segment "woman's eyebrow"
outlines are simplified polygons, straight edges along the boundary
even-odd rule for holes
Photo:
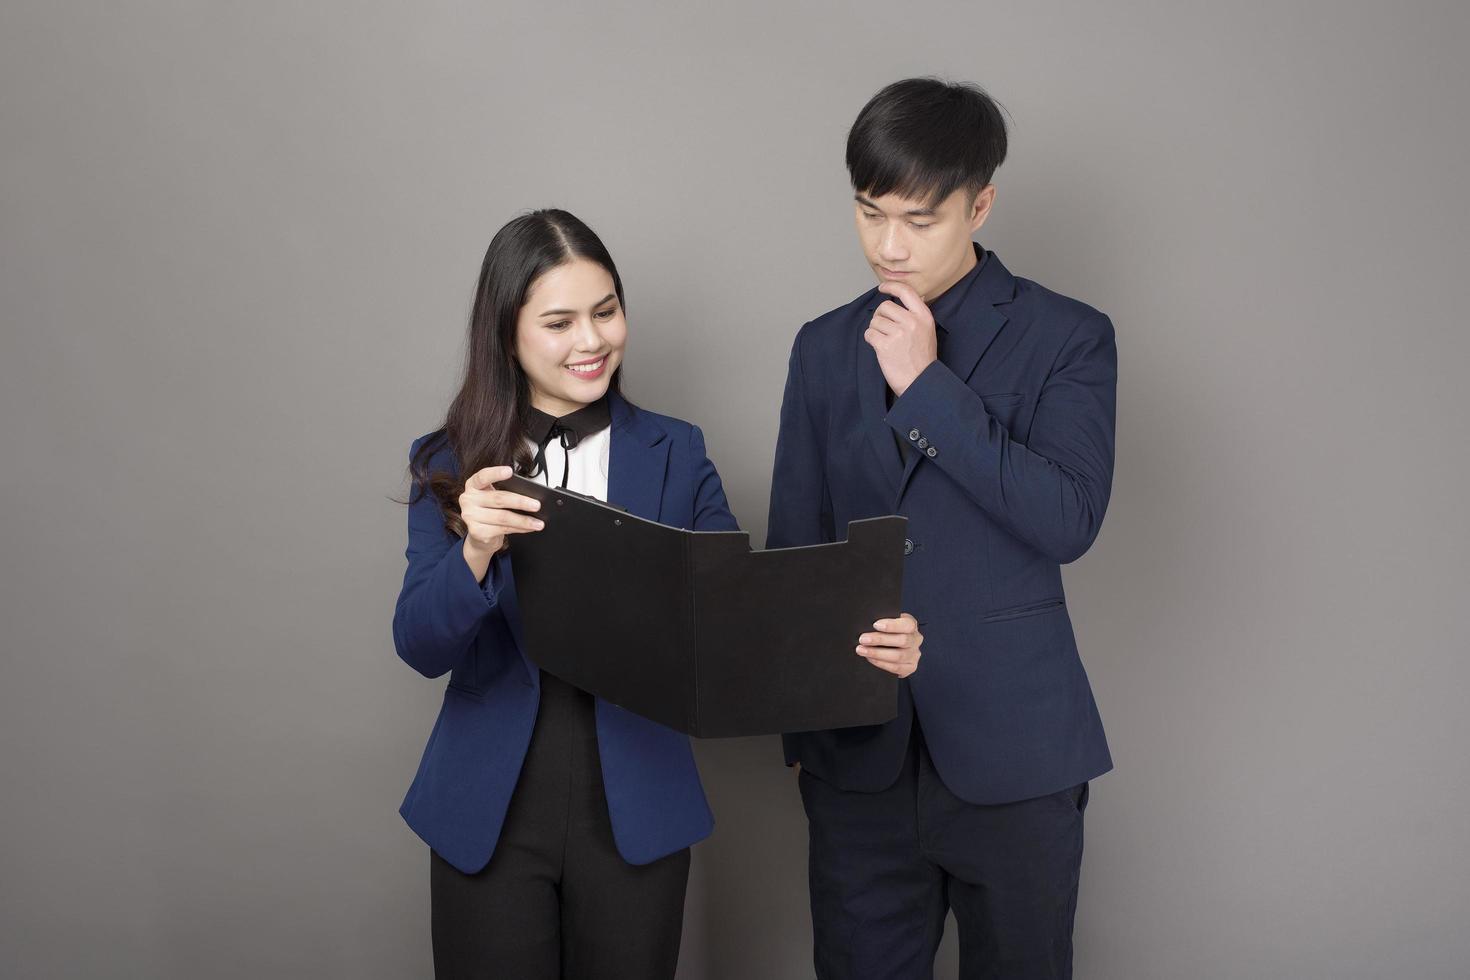
[[[577,311],[570,309],[553,309],[545,311],[537,316],[542,317],[556,315],[574,315]],[[616,293],[610,293],[591,306],[592,310],[605,304],[616,297]]]

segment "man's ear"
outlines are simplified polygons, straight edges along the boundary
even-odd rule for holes
[[[970,230],[972,234],[982,226],[987,218],[995,199],[996,189],[994,183],[985,185],[976,195],[971,208],[970,221]]]

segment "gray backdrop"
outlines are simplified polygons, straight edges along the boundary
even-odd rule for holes
[[[632,335],[627,375],[635,399],[702,424],[738,517],[760,543],[785,359],[799,324],[867,288],[841,159],[846,126],[882,83],[921,72],[982,81],[1014,115],[1013,148],[983,240],[1016,272],[1101,307],[1117,324],[1121,362],[1116,492],[1097,546],[1066,572],[1071,608],[1119,767],[1094,785],[1077,934],[1079,978],[1452,978],[1470,969],[1466,665],[1466,307],[1467,7],[1458,3],[833,4],[615,10],[604,4],[54,3],[6,0],[0,13],[0,415],[3,677],[0,687],[0,974],[18,977],[415,977],[429,972],[427,852],[395,814],[442,694],[395,658],[389,628],[406,534],[398,494],[409,440],[436,424],[455,384],[471,288],[489,235],[522,208],[555,204],[577,212],[605,237],[626,278]],[[701,743],[699,757],[720,826],[696,851],[681,975],[689,979],[809,977],[804,821],[773,738]]]

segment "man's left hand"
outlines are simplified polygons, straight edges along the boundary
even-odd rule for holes
[[[889,281],[881,284],[877,290],[893,297],[878,305],[863,338],[874,348],[884,377],[896,396],[901,396],[918,375],[937,359],[937,335],[932,313],[917,292],[906,283]]]
[[[910,613],[902,613],[899,618],[878,620],[874,624],[874,631],[862,634],[855,652],[865,658],[874,666],[894,674],[901,678],[911,675],[918,667],[923,639],[915,619]]]

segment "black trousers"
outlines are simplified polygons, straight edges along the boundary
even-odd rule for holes
[[[818,980],[915,980],[932,977],[934,960],[949,909],[954,911],[958,928],[961,979],[1071,978],[1072,930],[1079,880],[1087,783],[1036,799],[998,805],[975,805],[953,796],[936,773],[916,721],[910,740],[908,757],[897,783],[880,793],[843,792],[802,770],[799,779],[810,832],[809,875]]]
[[[690,858],[688,848],[644,866],[630,865],[616,852],[602,780],[591,696],[543,673],[539,714],[528,751],[496,849],[487,867],[475,874],[465,874],[431,851],[431,918],[435,977],[522,980],[620,980],[674,978]]]

